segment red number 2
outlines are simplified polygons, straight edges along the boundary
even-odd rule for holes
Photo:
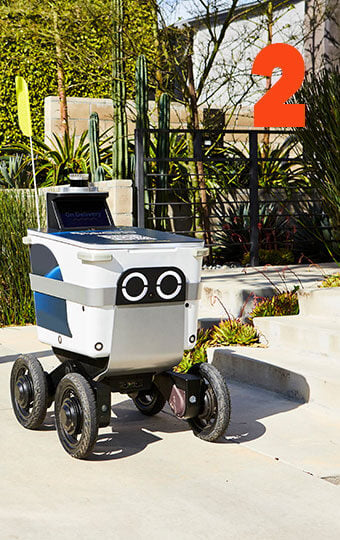
[[[254,127],[305,127],[305,104],[288,104],[284,103],[301,87],[304,77],[304,61],[302,56],[296,48],[287,44],[270,44],[259,52],[254,61],[252,68],[252,74],[267,76],[271,76],[274,68],[279,67],[282,71],[281,77],[254,106]]]

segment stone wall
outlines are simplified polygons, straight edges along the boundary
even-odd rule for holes
[[[74,131],[78,141],[83,132],[88,129],[88,123],[91,112],[97,112],[99,116],[99,126],[100,134],[113,127],[113,121],[112,100],[110,99],[67,97],[69,117],[69,123],[71,135]],[[58,97],[54,96],[49,96],[45,98],[45,142],[48,143],[54,133],[61,135],[60,110]],[[176,103],[171,103],[170,116],[171,129],[184,128],[186,125],[186,114],[183,105]],[[253,118],[248,109],[242,110],[238,115],[233,115],[227,127],[232,128],[236,127],[246,129],[253,126]],[[130,136],[133,136],[135,125],[135,106],[133,101],[127,101],[128,132]],[[155,103],[151,101],[149,103],[149,109],[151,113],[151,123],[157,127],[157,115]],[[203,123],[203,107],[200,110],[200,119]],[[228,118],[228,112],[225,117]]]

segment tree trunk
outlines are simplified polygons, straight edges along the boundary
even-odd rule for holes
[[[272,1],[268,1],[266,12],[267,24],[267,46],[272,44],[273,32],[273,6]],[[263,157],[268,156],[269,152],[270,137],[269,133],[265,133],[263,137]],[[272,75],[266,77],[266,92],[268,92],[272,86]]]
[[[62,42],[58,26],[58,16],[56,12],[57,11],[53,11],[53,18],[54,34],[56,51],[57,67],[57,73],[58,95],[60,106],[60,111],[61,129],[62,137],[69,136],[69,129],[68,116],[67,101],[65,85],[65,76],[63,64],[63,55]]]
[[[201,223],[204,229],[204,240],[210,247],[212,243],[211,238],[210,224],[209,209],[207,201],[207,193],[202,155],[202,136],[195,140],[194,137],[198,135],[198,130],[200,129],[197,98],[194,79],[192,56],[189,52],[187,60],[188,66],[188,91],[190,102],[188,107],[189,117],[189,128],[192,130],[191,135],[192,141],[191,148],[194,150],[195,156],[199,158],[192,170],[195,179],[193,183],[195,191],[194,195],[195,207],[195,215],[197,206],[201,215]],[[199,156],[195,150],[195,144],[198,140],[198,147]]]

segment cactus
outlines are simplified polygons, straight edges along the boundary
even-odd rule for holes
[[[157,143],[158,172],[159,186],[163,190],[157,191],[157,202],[163,204],[159,205],[156,205],[157,217],[161,217],[165,218],[167,215],[167,207],[166,203],[167,199],[167,193],[164,189],[166,189],[168,185],[169,165],[169,161],[168,163],[170,146],[169,139],[170,119],[170,98],[168,94],[165,93],[161,95],[159,103],[159,131]],[[168,219],[163,219],[160,221],[162,228],[166,229]]]
[[[136,65],[136,111],[137,115],[136,120],[136,129],[148,129],[149,125],[148,118],[148,82],[147,67],[147,63],[146,59],[144,55],[139,55]]]
[[[149,135],[148,130],[149,126],[148,109],[148,86],[147,63],[146,57],[142,54],[138,56],[136,64],[136,129],[143,129],[143,149],[145,158],[149,156]],[[150,206],[152,195],[147,189],[145,193],[146,213],[152,207]],[[144,160],[144,183],[147,188],[150,187],[147,174],[148,170],[148,165]]]
[[[89,122],[89,141],[90,163],[90,167],[91,179],[94,180],[96,171],[100,164],[99,145],[99,119],[98,114],[95,112],[90,115]]]
[[[90,115],[89,124],[89,140],[90,162],[90,166],[91,180],[94,182],[105,181],[105,173],[103,168],[100,164],[99,139],[99,119],[98,114],[95,112]]]
[[[113,178],[121,179],[128,178],[129,174],[127,125],[126,110],[126,88],[124,68],[122,27],[123,23],[123,0],[113,0],[113,40],[114,44],[113,49],[112,93],[113,105],[113,119],[114,123],[113,130],[113,151],[112,170]]]
[[[169,134],[168,130],[170,129],[170,98],[168,94],[165,93],[161,95],[159,105],[159,128],[160,132],[158,137],[157,146],[157,158],[160,160],[169,159]],[[165,161],[160,161],[159,164],[160,183],[160,187],[164,188],[167,187],[167,178],[169,167],[169,163]]]

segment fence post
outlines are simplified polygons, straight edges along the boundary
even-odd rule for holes
[[[139,129],[135,129],[135,182],[137,193],[137,226],[143,228],[145,225],[145,211],[144,190],[145,186],[144,185],[145,181],[144,172],[144,155],[143,134],[143,130]]]
[[[249,146],[250,168],[250,185],[249,183],[250,191],[250,266],[259,266],[259,232],[258,228],[259,218],[259,209],[258,186],[258,133],[252,130],[249,134]]]

